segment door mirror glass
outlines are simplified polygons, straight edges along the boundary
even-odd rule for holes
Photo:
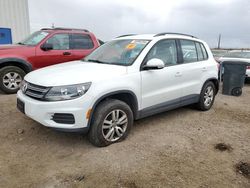
[[[152,58],[154,59],[150,59],[146,64],[144,67],[144,69],[148,70],[155,69],[163,69],[165,66],[164,62],[160,59],[156,58]]]
[[[44,43],[41,47],[42,50],[46,51],[53,50],[53,44],[49,43]]]

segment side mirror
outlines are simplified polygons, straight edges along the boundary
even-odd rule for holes
[[[165,66],[164,62],[160,59],[154,58],[152,59],[151,59],[145,64],[143,68],[146,70],[159,69],[163,69]]]
[[[42,50],[45,51],[53,50],[53,44],[49,43],[44,43],[41,47]]]

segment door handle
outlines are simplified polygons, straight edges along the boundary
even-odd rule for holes
[[[181,72],[176,72],[175,77],[181,77],[182,76]]]
[[[71,55],[71,53],[69,52],[63,52],[63,55]]]

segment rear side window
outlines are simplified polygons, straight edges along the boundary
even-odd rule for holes
[[[200,61],[204,60],[202,49],[200,43],[196,42],[195,44],[196,44],[197,53],[198,57],[198,61]]]
[[[198,59],[198,57],[196,49],[195,42],[190,40],[180,40],[181,47],[183,55],[183,63],[185,63],[196,62]]]
[[[201,44],[200,43],[201,47],[203,54],[204,60],[208,59],[208,55],[206,50],[203,44]]]
[[[83,34],[72,34],[71,37],[70,44],[70,48],[73,49],[91,49],[95,46],[94,45],[89,35]]]
[[[195,42],[196,44],[197,53],[198,57],[198,61],[202,61],[208,59],[207,51],[206,50],[203,44],[199,42]]]

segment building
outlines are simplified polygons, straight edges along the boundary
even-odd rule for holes
[[[0,0],[0,27],[3,31],[4,29],[2,28],[7,28],[11,30],[12,42],[15,43],[20,41],[26,37],[30,34],[30,24],[29,17],[28,0]],[[0,33],[0,37],[5,37],[5,33]]]

